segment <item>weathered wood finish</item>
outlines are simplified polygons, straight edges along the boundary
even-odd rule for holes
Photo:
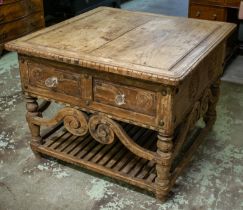
[[[5,43],[9,41],[25,35],[32,32],[44,27],[43,5],[42,0],[28,0],[12,1],[8,1],[4,0],[2,5],[0,3],[0,56],[3,49]]]
[[[212,126],[216,118],[216,103],[219,96],[219,85],[218,80],[222,72],[225,41],[234,28],[233,24],[169,17],[144,13],[132,12],[108,8],[99,8],[46,29],[11,42],[5,46],[10,50],[17,50],[19,54],[20,72],[23,90],[27,98],[27,119],[32,135],[31,147],[34,150],[127,182],[155,193],[156,197],[161,200],[165,200],[176,179],[188,163],[192,155]],[[51,101],[65,104],[66,107],[58,111],[56,115],[50,119],[43,118],[41,113],[49,107]],[[39,134],[41,126],[56,126],[46,134]],[[205,120],[205,126],[197,130],[196,123],[201,117]],[[37,105],[36,98],[46,99],[44,103]],[[191,141],[191,147],[184,148]]]
[[[113,106],[120,107],[124,109],[130,110],[141,113],[153,116],[155,116],[156,110],[156,93],[151,91],[148,91],[144,89],[140,89],[132,87],[119,85],[101,80],[94,80],[94,86],[93,90],[94,100],[95,101],[102,104],[107,104]]]

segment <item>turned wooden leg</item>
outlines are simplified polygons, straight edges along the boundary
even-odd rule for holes
[[[209,101],[208,108],[208,109],[204,117],[204,120],[206,124],[210,123],[214,124],[216,120],[217,113],[216,112],[216,106],[219,99],[220,91],[220,80],[216,81],[211,87],[211,89],[212,97],[213,97],[211,101]]]
[[[34,153],[36,154],[35,149],[35,147],[39,146],[42,142],[42,139],[40,135],[40,126],[35,124],[31,123],[29,119],[36,116],[40,116],[41,114],[39,111],[39,107],[37,102],[37,98],[29,96],[25,96],[26,98],[26,108],[27,110],[26,117],[31,133],[32,137],[31,142],[31,147]]]
[[[172,143],[173,137],[171,136],[163,136],[162,134],[158,134],[157,149],[157,154],[159,155],[160,159],[157,163],[156,165],[157,177],[155,181],[156,185],[156,196],[159,200],[164,201],[166,200],[169,192],[171,188],[170,182],[171,180],[170,172],[172,159],[172,155],[173,141]]]

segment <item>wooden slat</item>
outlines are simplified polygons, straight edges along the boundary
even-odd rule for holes
[[[105,152],[103,150],[100,156],[102,156],[103,153],[103,157],[102,158],[100,157],[98,162],[97,163],[101,165],[103,165],[107,163],[111,157],[112,156],[119,150],[120,147],[121,149],[121,144],[118,143],[118,142],[114,142],[116,143],[112,146],[108,148],[107,148]],[[130,128],[133,128],[129,125],[126,126],[129,126],[124,129],[127,130]],[[108,155],[104,155],[109,151],[109,157]]]
[[[106,147],[108,146],[103,144],[99,144],[91,150],[90,149],[89,153],[84,156],[83,159],[88,161],[95,157],[95,156],[101,152],[101,150],[105,148]],[[121,123],[121,126],[125,128],[126,128],[127,124],[125,123]]]
[[[148,162],[149,161],[142,158],[139,158],[135,165],[131,171],[129,171],[129,175],[133,176],[131,177],[135,177],[142,171],[144,164],[145,166]],[[146,143],[144,145],[145,148],[150,149],[151,149],[152,146],[154,142],[153,140],[149,138],[149,141],[146,141]]]
[[[82,158],[85,160],[89,161],[91,159],[101,151],[106,145],[102,144],[101,144],[97,145],[97,146],[92,149],[94,150],[89,151],[89,153],[84,157]]]
[[[143,159],[138,157],[134,154],[129,151],[118,139],[111,145],[107,145],[101,144],[96,141],[89,135],[83,137],[79,137],[72,135],[66,131],[54,135],[53,139],[49,138],[46,143],[43,147],[64,155],[80,160],[91,162],[94,164],[102,166],[117,173],[126,174],[131,177],[142,179],[147,180],[154,166],[154,162]],[[132,139],[141,146],[150,150],[157,145],[155,143],[157,137],[156,133],[149,130],[128,124],[122,123],[123,128]]]
[[[140,173],[135,177],[143,179],[147,179],[150,174],[155,168],[156,163],[152,161],[149,161],[146,165],[145,164],[143,169],[142,169],[141,173]]]
[[[78,154],[75,155],[77,159],[78,158],[82,158],[87,154],[99,144],[99,143],[94,140],[91,138],[89,144],[88,144],[80,150]]]
[[[50,148],[55,149],[69,138],[73,135],[68,132],[67,132],[56,141],[49,145]]]
[[[72,135],[69,139],[56,148],[57,151],[62,151],[74,142],[80,137]]]
[[[66,134],[67,134],[67,131],[66,130],[62,130],[62,131],[57,134],[59,135],[54,136],[56,137],[49,139],[51,140],[47,139],[44,140],[48,140],[44,143],[44,146],[48,147],[55,143],[57,141]]]
[[[155,192],[155,188],[154,183],[150,183],[145,180],[138,179],[134,178],[132,178],[129,176],[128,175],[115,172],[113,170],[107,169],[104,166],[98,165],[89,161],[86,161],[82,159],[78,159],[73,156],[64,154],[59,152],[54,151],[56,150],[51,150],[48,148],[41,146],[36,148],[36,151],[40,152],[47,155],[63,160],[72,164],[78,165],[84,168],[86,168],[92,170],[101,174],[115,178],[119,180],[124,181],[135,186],[140,186],[138,187],[152,192]]]
[[[149,175],[148,176],[146,180],[149,182],[154,182],[156,177],[157,176],[155,167],[153,168],[151,169],[153,170],[151,170]]]
[[[117,153],[116,153],[114,157],[112,157],[112,158],[106,165],[106,167],[110,168],[115,164],[118,162],[119,162],[119,160],[127,151],[124,149],[119,150]],[[139,129],[138,127],[133,127],[128,134],[132,137]]]
[[[126,181],[135,185],[139,184],[140,187],[154,192],[154,180],[148,181],[148,176],[155,177],[155,175],[149,172],[153,172],[154,162],[143,159],[138,157],[132,153],[117,139],[113,144],[107,145],[101,144],[93,139],[90,135],[79,137],[72,135],[66,131],[64,133],[60,128],[59,134],[52,135],[53,140],[50,137],[46,139],[47,143],[38,148],[41,152],[66,161],[83,166],[86,168],[90,168],[95,171]],[[148,149],[155,147],[156,133],[149,130],[128,124],[123,124],[123,128],[132,139],[141,146]],[[127,159],[136,160],[134,166],[126,172],[118,170],[124,163],[126,167],[131,165]]]
[[[115,163],[117,164],[113,167],[114,170],[118,171],[122,170],[120,169],[123,168],[127,163],[128,161],[129,163],[130,159],[132,159],[134,155],[132,153],[128,153],[128,155],[127,153],[125,157],[124,155],[120,161],[119,159],[119,163]],[[135,134],[134,139],[138,139],[136,140],[139,141],[139,138],[145,134],[146,136],[146,132],[148,134],[149,132],[143,129],[141,129]],[[144,138],[146,137],[142,138],[141,142],[139,143],[141,143],[145,142],[146,138]]]
[[[134,156],[134,158],[130,159],[132,158],[129,158],[127,164],[122,167],[121,172],[126,173],[126,174],[129,173],[140,159],[138,156]],[[147,135],[144,135],[143,137],[144,141],[145,139],[146,141],[144,145],[145,146],[150,145],[151,143],[151,141],[148,141],[149,137],[151,137],[151,132],[148,131]]]
[[[56,132],[61,128],[63,127],[63,122],[61,122],[56,125],[50,128],[46,129],[45,129],[41,132],[42,134],[41,135],[43,139],[46,139]]]
[[[80,141],[76,142],[74,143],[76,144],[72,145],[71,149],[67,152],[67,154],[74,155],[74,156],[84,147],[88,144],[90,143],[91,137],[89,136],[84,136],[86,137],[82,137],[78,139]]]

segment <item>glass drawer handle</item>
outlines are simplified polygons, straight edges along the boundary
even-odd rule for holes
[[[125,104],[125,95],[124,94],[120,94],[116,96],[115,99],[115,103],[120,106]]]
[[[215,21],[217,18],[217,14],[214,14],[213,17]]]
[[[56,77],[50,77],[46,79],[45,82],[45,86],[49,88],[57,87],[58,83],[58,78]]]
[[[200,17],[201,14],[199,10],[198,12],[197,10],[196,17]]]

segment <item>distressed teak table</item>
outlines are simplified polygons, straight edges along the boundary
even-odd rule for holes
[[[219,78],[222,72],[225,43],[226,39],[235,28],[233,24],[164,16],[106,8],[102,7],[8,43],[5,48],[18,52],[22,87],[27,101],[27,120],[32,135],[31,148],[35,153],[48,155],[75,164],[153,192],[158,199],[164,200],[178,176],[186,166],[195,150],[215,122],[216,114],[215,106],[219,96]],[[50,120],[41,115],[47,109],[52,101],[65,104]],[[52,128],[43,133],[42,126]],[[38,105],[38,99],[43,100]]]

